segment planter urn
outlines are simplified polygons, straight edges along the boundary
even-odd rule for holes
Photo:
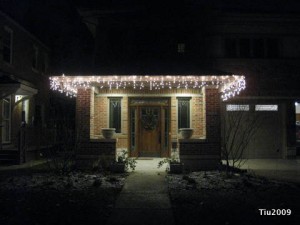
[[[116,129],[114,128],[103,128],[101,129],[103,137],[106,139],[110,139],[114,136],[115,132]]]
[[[192,137],[194,129],[192,128],[183,128],[179,129],[181,136],[183,139],[190,139]]]

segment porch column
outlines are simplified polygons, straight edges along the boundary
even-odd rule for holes
[[[92,89],[88,89],[80,88],[78,90],[76,102],[76,129],[78,137],[80,142],[82,142],[90,140],[90,133],[92,129],[91,130],[91,125],[93,125],[92,120],[93,122],[93,113],[92,111],[94,103],[94,96],[93,91]]]
[[[206,126],[206,139],[179,139],[180,151],[180,161],[184,163],[186,169],[193,171],[194,170],[209,170],[218,168],[220,162],[221,152],[221,135],[220,112],[220,94],[218,89],[210,88],[206,88],[205,91]]]
[[[221,137],[220,108],[220,94],[218,89],[208,88],[206,88],[205,91],[206,112],[206,138],[208,142],[214,142],[219,144],[215,147],[219,148],[220,147]]]

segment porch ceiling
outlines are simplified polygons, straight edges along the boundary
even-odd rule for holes
[[[51,89],[62,93],[66,93],[67,96],[76,97],[78,88],[84,88],[97,87],[101,89],[122,89],[131,88],[141,90],[147,88],[153,91],[163,89],[194,89],[209,86],[219,88],[222,94],[221,99],[226,100],[240,93],[246,87],[245,78],[243,75],[106,75],[96,76],[98,75],[90,76],[67,76],[63,75],[61,76],[54,76],[50,77],[50,81]]]

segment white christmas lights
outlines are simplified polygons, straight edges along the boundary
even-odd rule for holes
[[[107,88],[108,89],[123,89],[130,88],[140,90],[147,88],[150,90],[171,89],[175,88],[180,89],[196,89],[208,86],[213,86],[219,88],[221,93],[221,97],[224,101],[237,95],[246,87],[245,77],[240,75],[203,75],[199,76],[191,75],[186,76],[164,75],[151,76],[149,75],[139,75],[119,76],[115,75],[89,76],[67,76],[64,75],[60,76],[54,76],[50,77],[50,89],[64,93],[68,96],[77,97],[77,88],[86,88],[97,87],[101,89]]]

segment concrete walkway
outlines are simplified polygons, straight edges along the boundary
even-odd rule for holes
[[[272,179],[280,180],[285,181],[300,183],[300,159],[250,159],[240,168],[246,169],[251,172],[252,172],[256,175],[263,176]]]
[[[130,174],[126,181],[124,186],[116,203],[116,205],[111,217],[109,219],[107,225],[121,225],[128,224],[135,225],[135,224],[142,225],[155,225],[160,224],[169,225],[174,224],[172,209],[168,193],[167,183],[165,179],[165,168],[157,169],[157,166],[160,159],[154,159],[150,160],[138,160],[136,171]]]

